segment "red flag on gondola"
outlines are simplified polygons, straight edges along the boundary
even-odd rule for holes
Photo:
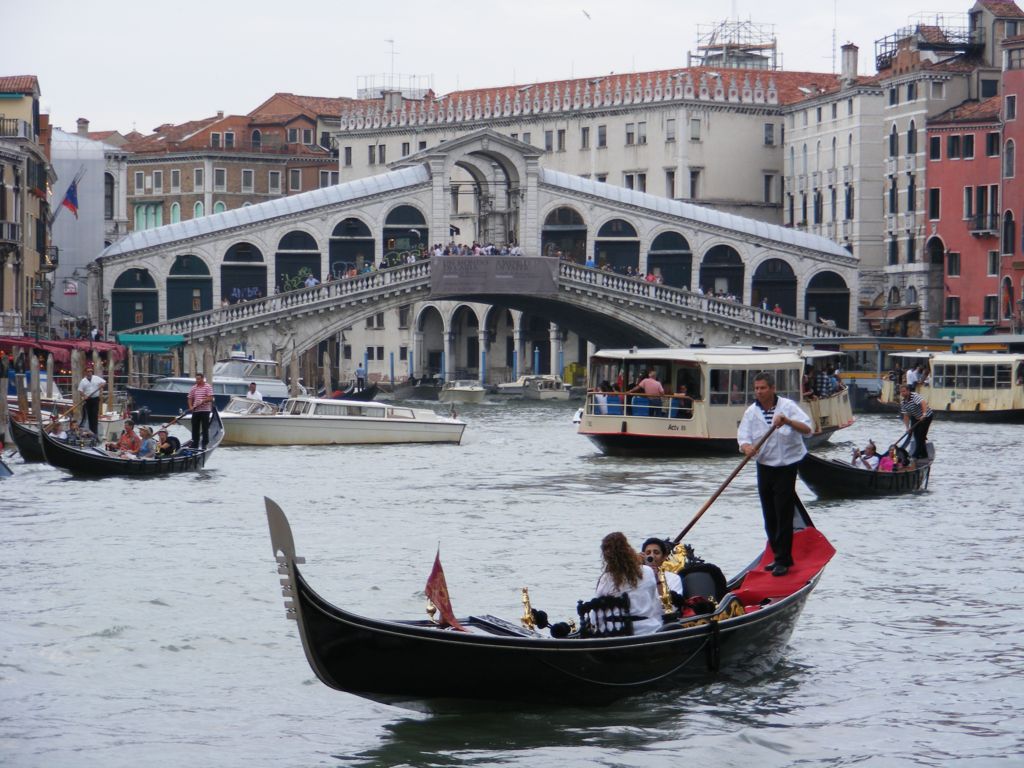
[[[457,630],[466,631],[464,627],[455,618],[440,558],[438,549],[433,567],[425,587],[425,594],[438,610],[440,614],[440,625],[443,627],[447,626]]]

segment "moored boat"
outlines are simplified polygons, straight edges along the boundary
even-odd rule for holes
[[[839,498],[857,496],[884,496],[918,492],[927,489],[932,462],[932,458],[916,460],[912,467],[898,471],[871,470],[854,466],[848,462],[833,458],[826,458],[809,452],[798,466],[799,477],[820,497]]]
[[[123,457],[97,446],[91,447],[80,447],[69,444],[43,432],[41,442],[46,461],[51,465],[78,475],[99,476],[121,476],[142,477],[184,472],[202,469],[209,457],[222,441],[225,431],[218,412],[213,410],[209,430],[209,443],[205,449],[196,449],[187,444],[169,456],[160,456],[150,459]]]
[[[382,620],[363,617],[330,603],[314,591],[301,573],[289,522],[276,502],[265,499],[272,544],[284,588],[287,617],[296,620],[307,660],[320,681],[333,688],[384,703],[420,708],[453,700],[517,701],[579,706],[604,705],[626,696],[649,694],[653,688],[680,690],[686,685],[724,676],[763,673],[779,660],[806,602],[834,551],[828,540],[803,517],[803,527],[794,534],[795,565],[785,576],[775,577],[763,570],[771,551],[767,549],[728,584],[721,600],[707,601],[700,615],[668,618],[659,631],[644,635],[583,636],[582,631],[555,638],[543,635],[527,622],[522,626],[487,614],[457,619],[467,632],[443,629],[428,620]]]
[[[486,394],[486,390],[478,381],[474,380],[455,379],[444,383],[438,396],[439,401],[446,403],[482,403]]]
[[[312,398],[306,396],[288,399],[278,410],[273,405],[236,397],[230,401],[222,416],[225,426],[224,445],[329,445],[427,443],[459,443],[466,425],[463,421],[438,414],[428,409],[416,409],[391,403]],[[181,422],[186,424],[190,421],[186,416]]]
[[[737,452],[736,429],[746,407],[753,402],[754,376],[761,372],[773,373],[778,393],[795,401],[812,418],[813,432],[806,440],[810,448],[828,441],[834,432],[854,423],[847,389],[842,388],[820,397],[804,391],[801,378],[819,359],[832,357],[834,353],[809,350],[757,347],[676,348],[600,350],[590,360],[584,415],[578,430],[606,453],[617,455],[676,455],[715,452]],[[637,382],[653,369],[667,394],[653,397],[629,393],[629,382]]]
[[[9,465],[5,461],[1,455],[0,457],[0,479],[2,479],[13,476],[13,471]]]
[[[289,389],[283,378],[277,361],[251,358],[236,355],[216,362],[210,382],[213,387],[215,407],[223,410],[232,396],[246,394],[250,382],[256,382],[258,390],[267,402],[279,404],[290,396]],[[186,376],[157,378],[150,388],[128,387],[127,390],[136,411],[149,417],[162,420],[174,418],[187,409],[187,394],[195,383],[194,379]],[[306,388],[299,386],[300,393],[305,394]]]
[[[561,378],[551,374],[528,374],[519,376],[515,381],[499,383],[494,388],[495,394],[507,396],[523,396],[528,385],[536,381],[557,380],[560,387],[562,384]]]

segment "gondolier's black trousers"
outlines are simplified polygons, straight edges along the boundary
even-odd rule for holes
[[[915,443],[915,451],[913,459],[928,459],[927,444],[927,436],[933,416],[932,413],[915,422],[913,428],[913,436]]]
[[[98,418],[99,412],[100,396],[86,398],[83,405],[89,430],[91,431],[93,435],[98,435]]]
[[[205,449],[209,441],[209,426],[212,412],[206,411],[201,412],[193,411],[191,422],[192,430],[192,443],[194,448],[199,449]]]
[[[775,564],[789,566],[793,565],[792,551],[793,531],[793,520],[795,504],[795,486],[798,463],[785,466],[774,467],[757,463],[758,488],[768,541],[773,551]]]

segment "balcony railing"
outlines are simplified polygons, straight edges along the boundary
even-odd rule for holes
[[[971,234],[978,235],[996,235],[999,230],[999,214],[975,214],[969,221],[969,226]]]
[[[11,138],[32,139],[31,125],[27,122],[23,120],[15,118],[0,118],[0,137]]]

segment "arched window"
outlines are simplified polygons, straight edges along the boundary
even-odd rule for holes
[[[1012,212],[1008,211],[1004,215],[1002,235],[1002,254],[1011,254],[1015,253],[1015,222]]]
[[[262,138],[260,129],[254,129],[252,132],[251,139],[252,149],[255,151],[259,151],[261,147]]]
[[[806,144],[802,144],[802,162],[801,173],[805,175],[808,171],[808,149]]]
[[[789,175],[794,175],[797,173],[795,151],[795,147],[791,145],[789,156],[789,169],[788,171]]]
[[[1003,174],[1005,178],[1013,178],[1015,174],[1015,142],[1011,139],[1006,141],[1004,151]]]
[[[830,167],[834,168],[838,167],[837,144],[837,139],[833,136],[831,146],[831,160]]]
[[[888,305],[900,305],[900,293],[897,287],[894,286],[890,288],[888,296]]]
[[[816,142],[815,157],[815,170],[820,172],[821,168],[821,142],[820,140]]]
[[[214,203],[213,212],[214,214],[223,213],[226,209],[225,203],[222,201],[218,201]]]
[[[893,124],[891,130],[889,137],[889,157],[896,157],[898,154],[898,147],[899,143],[898,138],[898,132],[895,124]]]
[[[197,219],[204,216],[204,206],[201,201],[197,201],[194,205],[193,214],[193,218]]]
[[[906,301],[907,305],[917,305],[917,289],[913,286],[909,286],[906,291]]]
[[[907,132],[907,154],[910,155],[916,154],[917,150],[917,137],[915,121],[911,120]]]
[[[173,202],[170,207],[170,223],[178,223],[180,220],[180,204],[177,202]]]

